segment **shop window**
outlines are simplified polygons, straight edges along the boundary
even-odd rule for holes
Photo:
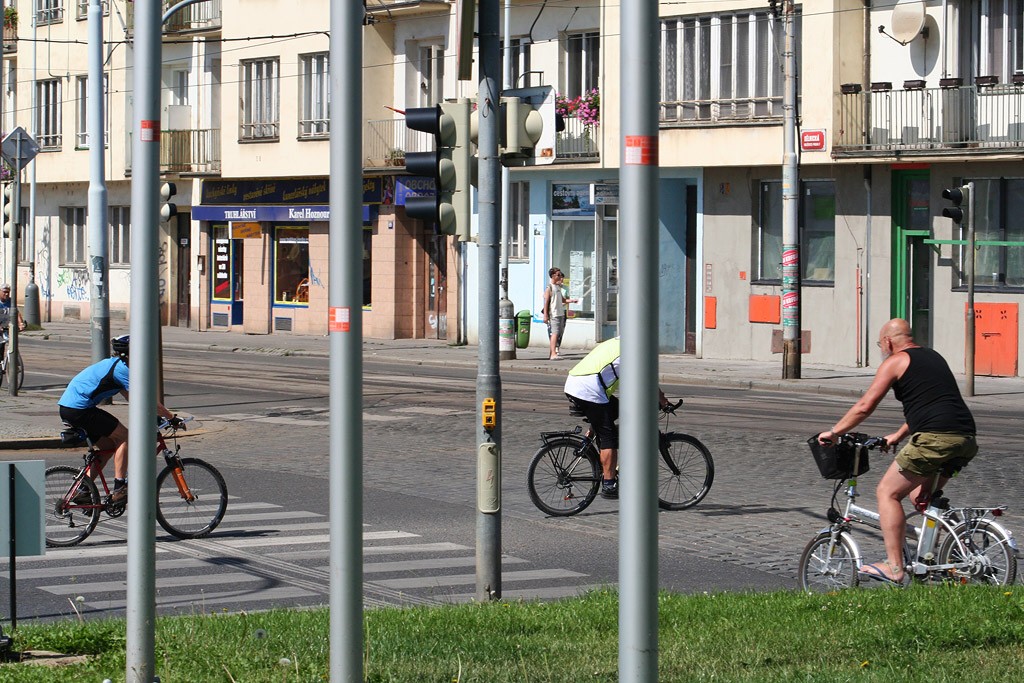
[[[593,216],[569,219],[556,219],[552,221],[552,243],[551,264],[547,267],[556,266],[561,268],[566,275],[564,286],[568,288],[570,298],[580,299],[578,303],[569,305],[573,316],[579,318],[594,318],[594,291],[595,229]]]
[[[1024,215],[1024,178],[997,178],[993,179],[974,179],[974,216],[975,240],[982,241],[1024,242],[1024,224],[1011,217]],[[982,287],[1003,288],[1024,288],[1024,246],[981,245],[977,248],[975,262],[975,284]],[[966,287],[968,283],[962,266],[957,272],[959,286]],[[964,264],[965,246],[959,247],[960,263]],[[959,239],[967,239],[966,229],[961,228]]]
[[[804,284],[833,284],[835,274],[835,189],[833,181],[807,181],[800,184],[798,223],[800,241],[801,279]],[[783,228],[782,183],[778,181],[761,182],[755,240],[757,272],[757,280],[768,283],[780,283],[782,272]]]
[[[212,291],[212,300],[216,302],[229,302],[233,300],[233,277],[235,273],[233,266],[235,257],[234,242],[230,237],[229,226],[221,224],[212,226],[213,248],[213,259],[214,263],[211,272],[213,280]],[[240,292],[238,299],[241,299]]]
[[[274,300],[276,304],[299,305],[308,305],[309,295],[309,227],[276,227],[274,250],[275,255]]]

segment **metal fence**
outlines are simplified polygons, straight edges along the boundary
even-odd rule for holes
[[[662,101],[659,108],[659,124],[701,124],[725,122],[751,122],[761,120],[781,120],[783,115],[782,97],[755,97],[731,99]]]
[[[556,160],[563,159],[588,159],[600,157],[596,133],[596,126],[587,125],[581,120],[575,117],[564,117],[565,129],[556,135]]]
[[[189,130],[161,130],[159,163],[161,172],[188,174],[219,174],[221,170],[221,129],[193,129]],[[132,136],[129,131],[126,152],[126,172],[132,169]]]
[[[1003,150],[1024,147],[1024,85],[997,85],[987,86],[975,85],[945,88],[928,88],[841,93],[839,97],[840,126],[833,149],[838,153],[875,152],[928,152],[961,150],[965,148]]]

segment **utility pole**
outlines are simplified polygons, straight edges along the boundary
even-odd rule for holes
[[[965,355],[966,359],[966,374],[965,391],[968,397],[975,397],[976,342],[975,303],[976,255],[975,208],[975,186],[973,180],[967,184],[968,192],[966,218],[967,236],[965,274],[967,280],[966,333]]]
[[[362,37],[363,5],[349,0],[331,0],[330,23],[329,86],[334,104],[330,107],[329,260],[329,349],[330,405],[329,448],[330,526],[330,682],[335,683],[361,683],[363,679],[362,525],[363,449],[362,416],[362,247],[360,226],[362,199]]]
[[[109,272],[108,233],[108,195],[105,180],[105,146],[103,64],[103,24],[100,0],[89,0],[88,15],[88,77],[87,118],[90,170],[88,206],[89,259],[91,274],[91,345],[93,362],[98,362],[110,355],[110,330],[108,276]]]
[[[801,339],[800,280],[801,267],[799,229],[798,223],[799,191],[798,160],[796,146],[796,88],[793,25],[795,11],[794,0],[785,0],[783,21],[784,25],[784,148],[782,178],[783,231],[782,274],[783,379],[799,379],[801,375]]]
[[[499,311],[499,360],[512,360],[516,358],[514,303],[508,297],[508,273],[510,229],[510,220],[511,214],[509,202],[510,190],[510,170],[503,164],[500,169],[501,179],[501,208],[500,212],[501,228],[500,270],[499,279],[500,292]],[[512,88],[511,33],[511,0],[504,0],[503,55],[503,91]]]
[[[477,436],[478,450],[477,475],[478,497],[476,564],[477,600],[483,602],[501,599],[501,389],[499,369],[498,338],[500,207],[500,160],[498,154],[498,138],[501,122],[499,83],[500,63],[499,28],[499,0],[480,0],[478,26],[480,65],[478,101],[479,132],[478,137],[478,196],[479,218],[478,241],[479,273],[478,366],[477,390],[478,410]]]

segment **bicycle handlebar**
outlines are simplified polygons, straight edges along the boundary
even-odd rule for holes
[[[158,430],[168,429],[175,431],[179,430],[186,431],[186,423],[193,421],[196,418],[192,417],[181,418],[176,415],[169,419],[158,418]]]
[[[834,436],[835,443],[857,446],[862,446],[870,450],[873,450],[880,447],[884,450],[890,447],[884,436],[876,436],[872,437],[865,434],[855,433],[849,433]]]
[[[674,414],[677,409],[683,404],[683,399],[679,399],[675,404],[668,404],[659,408],[663,413],[670,414]]]

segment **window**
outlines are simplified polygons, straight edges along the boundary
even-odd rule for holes
[[[564,94],[570,99],[578,97],[583,94],[599,88],[599,33],[594,32],[567,35],[565,39],[565,59]]]
[[[62,220],[61,229],[60,262],[61,266],[79,265],[84,266],[86,262],[87,247],[86,232],[86,207],[64,207],[61,211]]]
[[[767,10],[664,19],[661,23],[661,102],[661,121],[697,121],[740,120],[761,117],[781,118],[783,87],[782,54],[784,33],[781,21],[775,21]],[[800,24],[798,11],[795,26],[794,45],[800,45]]]
[[[530,252],[529,246],[531,237],[529,225],[529,184],[525,182],[512,182],[510,186],[510,195],[508,199],[510,208],[510,239],[509,260],[528,260]]]
[[[241,270],[235,266],[241,261],[244,240],[234,240],[230,238],[230,230],[227,224],[212,225],[213,251],[214,264],[211,270],[211,276],[213,280],[211,299],[216,302],[243,301]]]
[[[88,149],[89,145],[88,124],[88,76],[78,76],[76,80],[76,134],[75,141],[76,149]],[[107,100],[108,92],[108,77],[104,73],[104,146],[109,147],[110,118],[108,114]]]
[[[42,149],[59,149],[62,144],[61,89],[60,79],[37,81],[37,99],[38,105],[36,127],[37,133],[36,140]]]
[[[63,0],[35,0],[36,23],[41,25],[45,24],[60,23],[63,19]]]
[[[277,140],[279,136],[279,59],[274,58],[241,62],[241,115],[240,140]]]
[[[595,261],[595,225],[593,216],[583,218],[561,219],[552,219],[552,247],[551,262],[561,268],[566,275],[565,285],[568,289],[570,298],[580,299],[579,303],[572,305],[573,315],[578,318],[594,318],[595,299],[593,290]]]
[[[4,69],[2,88],[4,96],[3,120],[0,129],[7,131],[13,130],[16,125],[18,78],[16,64],[16,60],[3,60],[3,64],[2,68]]]
[[[76,19],[81,20],[86,20],[88,17],[88,13],[89,5],[91,4],[89,0],[76,0]],[[100,4],[103,16],[109,15],[109,0],[103,0]]]
[[[130,225],[130,206],[114,206],[109,208],[110,237],[109,250],[109,265],[130,265]]]
[[[1024,73],[1024,0],[966,0],[960,4],[960,44],[966,48],[961,50],[961,68],[963,76],[968,80],[975,76],[997,76],[1000,83],[1010,83],[1014,73]]]
[[[308,305],[309,281],[309,227],[277,227],[275,237],[274,300],[275,304]]]
[[[830,284],[834,282],[835,270],[835,187],[833,181],[804,181],[800,187],[798,219],[800,242],[801,278],[804,283]],[[767,282],[781,282],[782,268],[783,232],[782,183],[778,181],[761,182],[757,232],[755,242],[757,270],[757,280]]]
[[[1005,241],[1024,242],[1024,226],[1018,218],[1024,213],[1024,178],[974,179],[974,217],[975,237],[977,241]],[[1024,246],[1006,246],[984,245],[977,247],[975,262],[975,282],[977,286],[1001,288],[1015,288],[1024,287]],[[959,273],[959,287],[968,285],[962,267]],[[960,262],[964,263],[965,247],[960,246]],[[967,239],[966,231],[962,229],[959,239]]]
[[[300,56],[300,109],[299,138],[328,136],[330,130],[329,109],[330,98],[328,52]]]
[[[530,87],[529,76],[523,77],[531,71],[531,44],[528,38],[524,37],[522,38],[512,38],[510,41],[510,55],[512,72],[511,77],[511,88]]]
[[[434,106],[443,100],[444,67],[444,55],[443,46],[436,44],[412,44],[414,59],[410,61],[410,66],[414,71],[411,75],[410,84],[417,84],[416,92],[408,93],[408,102],[415,102],[420,106]]]
[[[28,228],[30,217],[30,211],[28,207],[24,206],[20,208],[19,217],[19,223],[22,227],[18,244],[18,262],[28,264],[34,261],[34,245],[29,238],[33,233]]]

